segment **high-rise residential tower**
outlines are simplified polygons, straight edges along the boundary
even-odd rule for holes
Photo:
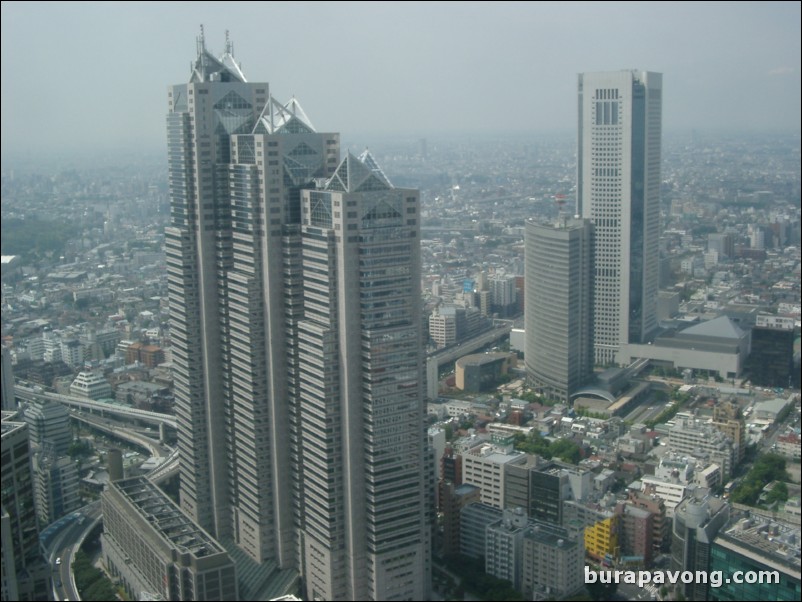
[[[418,192],[393,188],[369,154],[339,160],[339,134],[318,133],[296,99],[281,105],[270,95],[267,83],[249,83],[233,57],[230,42],[219,59],[207,51],[201,35],[189,83],[169,88],[168,161],[172,213],[166,238],[181,486],[180,506],[224,544],[238,546],[256,562],[299,570],[308,599],[420,599],[428,582],[428,538],[425,528],[425,441],[422,387]]]
[[[619,348],[626,343],[645,343],[657,328],[659,213],[662,105],[662,73],[624,71],[580,74],[578,80],[578,126],[577,213],[595,224],[596,254],[594,316],[595,361],[601,364],[616,364]]]
[[[561,220],[557,225],[543,224],[531,221],[526,224],[525,256],[526,288],[525,330],[526,334],[525,353],[527,376],[534,387],[548,396],[568,402],[572,394],[586,384],[593,374],[593,279],[594,273],[593,226],[589,220]]]

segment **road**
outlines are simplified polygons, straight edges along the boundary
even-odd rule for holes
[[[72,578],[72,563],[74,556],[83,540],[101,517],[101,506],[99,500],[87,505],[49,527],[44,533],[55,528],[55,533],[50,534],[45,543],[46,556],[51,564],[53,579],[54,600],[80,600],[79,596]]]

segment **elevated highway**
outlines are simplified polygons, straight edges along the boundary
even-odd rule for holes
[[[41,400],[55,401],[75,410],[102,416],[110,415],[120,417],[126,420],[137,420],[160,427],[159,440],[163,442],[165,438],[164,428],[176,429],[176,420],[173,415],[155,412],[119,405],[101,402],[74,396],[64,395],[42,391],[16,383],[14,387],[15,397],[20,400],[30,402]]]

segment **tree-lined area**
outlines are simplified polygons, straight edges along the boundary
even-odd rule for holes
[[[788,497],[788,490],[785,482],[787,478],[785,457],[775,454],[764,454],[759,457],[738,487],[731,492],[730,501],[734,503],[739,503],[751,506],[770,506],[777,502],[785,502]],[[773,481],[778,481],[762,502],[758,501],[765,486]]]
[[[80,231],[78,227],[69,222],[57,221],[48,221],[35,218],[30,219],[4,218],[0,226],[1,240],[0,245],[3,255],[19,255],[26,261],[38,258],[61,255],[67,242],[79,235]]]

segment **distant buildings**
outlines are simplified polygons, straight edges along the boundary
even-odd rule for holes
[[[516,276],[509,274],[498,274],[490,278],[488,282],[489,289],[490,311],[496,314],[500,317],[510,317],[518,314],[518,292],[516,286]]]
[[[84,371],[79,373],[70,386],[70,394],[74,396],[81,397],[93,400],[108,399],[113,398],[112,387],[103,375],[97,372]]]
[[[594,314],[595,361],[599,364],[619,363],[618,353],[621,346],[628,343],[646,343],[657,329],[656,303],[658,294],[659,228],[661,169],[662,75],[658,73],[630,71],[579,74],[578,82],[579,113],[577,167],[577,213],[594,222],[596,244]]]
[[[750,381],[755,385],[766,387],[790,388],[799,384],[799,366],[794,366],[794,342],[798,335],[793,319],[780,316],[758,315],[756,323],[751,332],[751,351],[748,361]]]
[[[516,354],[498,353],[471,354],[460,358],[455,362],[456,384],[457,388],[464,391],[477,393],[494,389],[502,376],[508,374],[510,368],[516,365]]]
[[[669,330],[657,336],[651,344],[632,344],[622,345],[620,356],[626,364],[637,358],[651,359],[656,365],[664,365],[677,370],[688,369],[717,376],[722,379],[733,379],[741,376],[749,354],[750,342],[750,333],[741,329],[733,320],[725,315],[675,331]]]

